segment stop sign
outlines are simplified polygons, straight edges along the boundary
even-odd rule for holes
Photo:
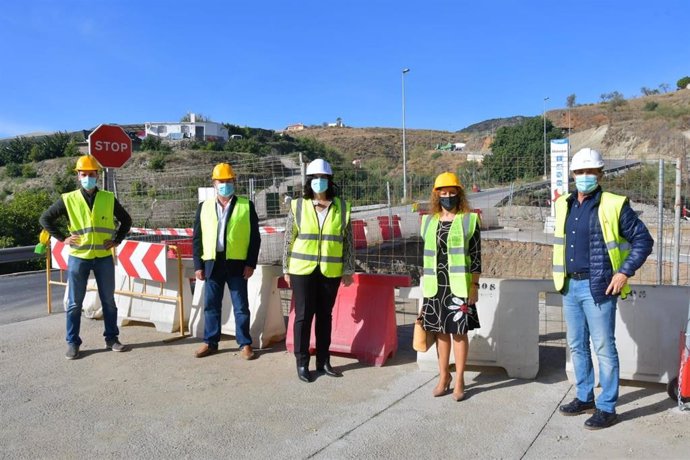
[[[100,124],[88,137],[89,153],[104,167],[121,167],[131,157],[132,149],[132,141],[125,131],[119,126]]]

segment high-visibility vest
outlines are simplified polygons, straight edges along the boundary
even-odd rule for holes
[[[599,221],[613,271],[615,274],[626,259],[630,251],[630,243],[621,236],[619,230],[619,219],[622,208],[627,198],[623,196],[607,192],[602,192],[598,210]],[[567,194],[558,198],[555,205],[556,220],[554,234],[555,240],[553,248],[553,276],[555,287],[559,292],[564,288],[565,278],[565,246],[566,242],[565,227],[568,208],[567,199],[571,194]],[[621,290],[620,295],[622,299],[626,298],[631,289],[626,283]]]
[[[288,274],[303,275],[311,274],[318,265],[322,274],[327,277],[334,278],[342,276],[343,270],[343,259],[344,233],[350,219],[350,204],[341,198],[335,198],[329,208],[322,228],[320,228],[316,211],[309,201],[300,198],[291,202],[291,207],[294,219],[293,232],[297,231],[296,236],[288,251]]]
[[[112,256],[112,252],[104,246],[105,241],[113,238],[115,233],[114,212],[115,195],[110,192],[98,190],[91,210],[80,189],[61,195],[68,213],[69,221],[69,230],[71,234],[75,234],[81,236],[79,246],[70,246],[70,255],[83,259],[91,259]]]
[[[239,260],[246,260],[248,252],[251,232],[250,215],[250,206],[248,198],[236,196],[233,210],[226,225],[225,240],[225,253],[226,259]],[[202,236],[202,260],[215,260],[218,234],[218,218],[216,210],[216,198],[208,198],[202,205],[200,217]]]
[[[477,213],[463,213],[457,214],[451,225],[447,239],[448,259],[448,272],[450,287],[452,294],[459,297],[467,297],[470,283],[472,282],[472,275],[469,269],[470,264],[469,241],[476,229],[478,220]],[[436,242],[436,235],[439,222],[439,215],[422,215],[421,234],[424,241],[423,264],[423,274],[422,281],[424,297],[433,297],[438,292],[437,269],[437,256],[438,250]]]

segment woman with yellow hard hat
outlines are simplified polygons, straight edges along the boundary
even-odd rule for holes
[[[457,176],[450,172],[444,172],[436,178],[430,201],[430,214],[422,217],[421,234],[424,241],[424,256],[422,284],[424,299],[421,314],[424,330],[436,334],[440,379],[433,391],[435,398],[449,393],[452,379],[449,368],[451,341],[455,359],[457,375],[452,396],[457,402],[465,398],[464,371],[469,346],[467,331],[480,327],[475,303],[478,299],[479,277],[481,273],[481,256],[480,233],[478,215],[471,212],[464,190]]]

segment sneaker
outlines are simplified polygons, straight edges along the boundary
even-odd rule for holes
[[[609,427],[617,422],[617,413],[611,413],[598,409],[596,409],[593,416],[586,420],[584,424],[585,428],[591,430],[597,430]]]
[[[120,352],[127,351],[128,347],[127,346],[120,343],[118,339],[115,339],[111,341],[106,341],[106,349],[111,350],[116,352]]]
[[[559,407],[559,412],[563,415],[568,416],[572,416],[579,415],[586,412],[591,412],[595,409],[595,405],[594,401],[588,402],[583,402],[577,398],[574,398],[569,404],[563,405]]]
[[[68,343],[68,347],[65,356],[66,359],[71,360],[77,359],[79,356],[79,345],[71,343]]]
[[[252,349],[251,345],[246,345],[240,350],[240,354],[243,359],[247,360],[251,360],[255,359],[256,356]]]
[[[195,355],[198,358],[202,358],[214,354],[218,351],[217,347],[212,346],[208,344],[204,343],[200,348],[196,350]]]

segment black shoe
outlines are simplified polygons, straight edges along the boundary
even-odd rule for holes
[[[590,412],[595,409],[595,405],[594,401],[590,402],[583,402],[576,398],[569,403],[565,405],[560,406],[559,411],[562,414],[566,416],[572,416],[579,415],[585,412]]]
[[[319,375],[325,375],[323,374],[333,377],[342,377],[342,373],[336,370],[331,366],[329,362],[325,362],[327,363],[321,365],[317,364],[316,370]]]
[[[307,366],[298,366],[297,368],[297,372],[298,378],[302,381],[307,383],[311,382],[311,376]]]
[[[596,409],[593,416],[586,420],[584,424],[585,428],[591,430],[597,430],[609,427],[617,422],[617,413],[611,413],[597,409]]]
[[[65,356],[66,359],[71,360],[78,359],[79,357],[79,345],[72,343],[68,343],[68,347]]]

